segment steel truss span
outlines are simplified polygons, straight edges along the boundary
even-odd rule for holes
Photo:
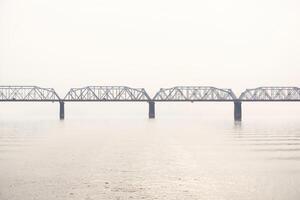
[[[245,90],[238,99],[231,89],[222,89],[214,87],[202,86],[180,86],[169,88],[161,88],[152,99],[143,88],[132,88],[124,86],[90,86],[79,88],[71,88],[63,100],[57,94],[53,88],[43,88],[35,86],[0,86],[0,102],[59,102],[59,115],[60,119],[64,119],[65,115],[65,102],[144,102],[148,102],[148,118],[155,118],[155,102],[192,102],[196,101],[201,102],[232,102],[234,106],[234,121],[242,121],[242,102],[256,102],[260,101],[267,102],[285,102],[300,101],[300,88],[296,87],[261,87]]]
[[[198,101],[233,101],[237,100],[235,95],[231,89],[221,89],[213,87],[191,86],[176,86],[178,87],[166,88],[161,88],[156,94],[153,99],[153,101],[191,101],[189,102]]]
[[[300,101],[300,88],[296,87],[257,87],[259,88],[249,89],[245,90],[239,97],[240,101]]]
[[[43,88],[35,86],[0,86],[0,101],[60,101],[59,97],[53,88]]]
[[[64,99],[64,101],[151,101],[151,99],[147,93],[144,88],[132,88],[124,86],[86,86],[88,87],[78,88],[71,88],[67,94]]]

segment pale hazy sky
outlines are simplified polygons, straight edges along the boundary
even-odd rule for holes
[[[104,0],[0,0],[0,85],[36,85],[56,88],[60,93],[64,93],[69,87],[76,87],[88,85],[126,85],[136,87],[144,87],[154,91],[160,87],[169,87],[175,85],[211,85],[219,87],[228,87],[238,91],[244,88],[265,85],[293,85],[300,86],[300,0],[200,0],[190,1],[158,0],[147,1],[137,0]]]

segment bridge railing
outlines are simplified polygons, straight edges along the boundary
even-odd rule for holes
[[[36,86],[0,86],[0,101],[60,101],[60,98],[53,88],[44,88]]]
[[[231,89],[222,89],[214,87],[206,86],[175,86],[177,87],[167,88],[161,88],[156,94],[153,98],[154,101],[189,101],[193,102],[194,101],[233,101],[237,99],[235,94],[234,93]]]
[[[240,95],[239,100],[244,101],[300,101],[300,88],[296,87],[257,87],[259,88],[247,89]]]
[[[67,94],[64,99],[64,101],[151,101],[150,97],[147,93],[144,88],[132,88],[125,86],[86,86],[88,87],[78,88],[71,88]]]

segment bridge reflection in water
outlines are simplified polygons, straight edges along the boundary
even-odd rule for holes
[[[149,118],[155,118],[155,102],[234,102],[234,121],[242,121],[242,102],[291,102],[300,101],[300,88],[296,87],[260,87],[252,89],[246,89],[238,98],[231,89],[222,89],[214,87],[202,86],[178,86],[170,88],[161,88],[152,99],[144,88],[134,88],[123,86],[89,86],[81,88],[71,88],[63,99],[59,97],[59,96],[53,88],[44,88],[36,86],[0,86],[0,102],[59,102],[60,107],[59,114],[60,119],[64,119],[65,115],[65,110],[64,106],[65,102],[145,102],[149,104]]]

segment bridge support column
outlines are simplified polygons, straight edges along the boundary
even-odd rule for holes
[[[64,118],[64,113],[65,115],[64,110],[64,102],[62,101],[59,102],[60,106],[60,113],[59,114],[60,120],[63,120]]]
[[[149,119],[151,119],[155,118],[155,102],[151,101],[147,102],[149,103]]]
[[[242,121],[242,104],[241,106],[242,102],[240,101],[235,101],[234,104],[234,120],[237,121]]]

